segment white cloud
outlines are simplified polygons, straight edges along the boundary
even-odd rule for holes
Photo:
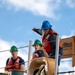
[[[68,6],[71,8],[75,8],[75,0],[66,0],[67,7]]]
[[[72,58],[65,58],[67,59],[63,59],[62,58],[61,63],[59,67],[59,72],[64,72],[75,71],[75,67],[72,67]],[[68,74],[70,73],[59,74],[62,75],[74,75],[75,73],[75,72],[72,73]]]
[[[7,9],[9,9],[13,8],[17,11],[23,9],[24,9],[31,12],[36,15],[47,16],[45,17],[56,18],[57,19],[58,18],[59,19],[61,15],[60,13],[57,13],[60,9],[61,8],[63,3],[67,5],[67,7],[74,8],[75,6],[75,1],[73,0],[64,0],[66,1],[58,0],[0,0],[0,4],[3,4],[7,6]]]
[[[61,38],[66,38],[70,37],[75,36],[75,31],[73,30],[72,30],[70,35],[62,35]]]
[[[6,41],[2,39],[0,39],[0,63],[1,64],[0,67],[1,68],[3,69],[0,69],[0,72],[4,72],[4,68],[1,67],[4,67],[6,62],[7,58],[11,57],[11,55],[9,51],[3,52],[1,52],[2,51],[9,50],[12,45],[14,45],[18,47],[20,47],[24,46],[25,45],[21,42],[22,43],[10,42]],[[21,48],[23,49],[19,49],[19,51],[18,55],[21,56],[25,61],[29,60],[27,59],[28,57],[28,53],[27,55],[28,50],[28,48],[23,48],[25,49]],[[23,51],[26,50],[27,50],[27,51]],[[22,45],[23,46],[21,46],[21,45]]]
[[[67,71],[71,69],[72,67],[72,59],[70,58],[65,58],[67,59],[62,59],[61,62],[60,67],[59,65],[60,69],[61,71],[63,68],[63,71],[67,70]],[[71,64],[70,65],[70,63],[71,63]]]
[[[4,67],[5,66],[5,62],[7,58],[8,56],[9,58],[10,54],[9,52],[4,52],[2,53],[0,52],[0,65],[1,63],[0,67]],[[0,51],[6,50],[7,50],[11,47],[10,46],[9,42],[5,41],[0,39]],[[0,70],[1,71],[3,71],[3,69]]]
[[[2,2],[2,4],[6,4],[8,7],[9,10],[12,6],[17,10],[15,11],[22,9],[24,9],[30,11],[35,14],[38,15],[47,16],[45,17],[55,18],[57,14],[54,12],[58,10],[60,6],[61,0],[1,0]]]
[[[72,69],[71,67],[71,71],[75,71],[75,65]],[[69,75],[75,75],[75,72],[73,72]]]
[[[75,75],[75,72],[72,71],[75,71],[75,67],[72,67],[71,69],[71,66],[69,71],[66,72],[72,72],[70,73],[63,74],[66,75]]]

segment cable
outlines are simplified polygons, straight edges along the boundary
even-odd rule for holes
[[[0,51],[0,53],[3,52],[10,51],[8,50],[2,50],[4,51]]]
[[[30,47],[28,46],[21,46],[23,47],[18,47],[18,49],[25,48],[26,47]],[[10,51],[8,50],[1,50],[0,53],[3,52]],[[54,42],[55,40],[51,41],[47,41],[50,42]],[[45,43],[47,43],[46,41]],[[42,44],[44,44],[43,42]],[[33,45],[32,44],[32,46],[33,46]]]
[[[23,47],[18,47],[18,49],[29,47],[30,46],[21,46]],[[3,52],[10,51],[8,50],[1,50],[0,53]]]
[[[62,74],[67,73],[71,73],[75,72],[75,71],[69,71],[65,72],[59,72],[56,74]]]
[[[25,48],[26,47],[30,47],[28,46],[21,46],[23,47],[18,47],[18,49]]]

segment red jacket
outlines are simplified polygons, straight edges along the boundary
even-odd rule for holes
[[[14,64],[12,63],[13,61],[12,62],[12,57],[10,58],[9,59],[7,66],[8,67],[7,70],[14,69],[20,69],[20,62],[19,64],[20,57],[18,56]]]
[[[44,45],[44,48],[46,52],[51,52],[52,51],[52,47],[50,43],[49,38],[54,34],[59,35],[57,33],[52,30],[50,30],[48,35],[44,38],[44,36],[43,34],[42,41]]]

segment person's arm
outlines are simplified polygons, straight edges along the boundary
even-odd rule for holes
[[[4,72],[7,73],[8,73],[8,68],[7,63],[8,65],[9,57],[6,62],[6,67],[5,65]]]
[[[32,30],[40,35],[42,35],[42,30],[40,29],[33,28]]]
[[[24,72],[25,68],[25,62],[21,57],[20,62],[20,70],[23,70]]]
[[[33,54],[30,58],[30,62],[33,60],[34,56]]]
[[[35,50],[30,58],[30,63],[34,58],[38,58],[38,54],[36,52]]]
[[[25,65],[23,64],[21,64],[20,68],[23,72],[25,69]]]

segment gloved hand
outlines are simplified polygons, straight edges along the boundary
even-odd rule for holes
[[[34,31],[37,29],[35,28],[31,29]]]

